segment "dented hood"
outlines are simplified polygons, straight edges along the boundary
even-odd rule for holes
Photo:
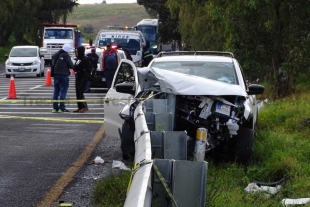
[[[218,81],[196,76],[185,74],[180,73],[156,68],[148,68],[148,71],[145,70],[141,71],[140,76],[146,76],[148,80],[153,82],[155,78],[160,86],[162,92],[171,93],[178,95],[212,95],[216,96],[229,95],[248,96],[245,90],[239,85],[230,84]],[[146,84],[145,87],[142,86],[142,88],[146,88]]]

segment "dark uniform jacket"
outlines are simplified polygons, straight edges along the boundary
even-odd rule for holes
[[[91,70],[91,66],[90,59],[87,57],[85,57],[85,50],[84,46],[79,46],[77,49],[78,52],[77,61],[76,61],[74,66],[73,69],[76,73],[76,80],[82,80],[82,79],[87,81],[89,74],[90,76]]]
[[[73,64],[70,56],[68,53],[61,49],[52,56],[52,60],[51,75],[54,76],[55,74],[60,75],[65,75],[69,76],[70,74],[70,67],[71,69],[73,68]]]
[[[142,61],[142,67],[147,67],[149,64],[153,59],[153,53],[150,51],[152,50],[146,49],[143,50]]]
[[[99,56],[95,53],[90,53],[88,54],[87,55],[88,59],[89,58],[93,69],[97,69],[98,65],[96,64],[98,64]]]

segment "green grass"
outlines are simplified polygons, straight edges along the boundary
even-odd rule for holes
[[[102,29],[107,29],[107,26],[117,25],[122,26],[129,26],[129,27],[133,26],[141,20],[146,18],[150,18],[146,11],[144,7],[135,3],[129,4],[98,4],[84,5],[80,5],[74,9],[72,13],[69,15],[67,20],[68,24],[76,24],[80,27],[87,25],[93,25],[95,33]]]
[[[302,124],[302,120],[310,117],[310,94],[309,90],[310,86],[306,75],[301,75],[298,82],[296,94],[288,97],[271,102],[263,107],[259,114],[259,126],[257,136],[254,141],[254,150],[253,163],[246,169],[233,163],[226,162],[218,163],[207,157],[206,160],[209,164],[208,168],[206,202],[206,206],[211,207],[225,206],[230,207],[246,207],[250,206],[259,207],[281,206],[281,200],[285,198],[300,198],[309,197],[310,181],[310,123]],[[244,189],[248,184],[254,180],[265,182],[274,182],[283,178],[287,180],[282,184],[282,188],[278,193],[267,198],[265,194],[252,194],[246,193]],[[102,188],[104,193],[108,194],[110,190]],[[127,177],[123,182],[130,181]],[[268,87],[266,89],[268,94]],[[304,206],[310,206],[309,204]]]
[[[98,182],[94,190],[94,192],[92,198],[92,204],[97,207],[122,207],[125,201],[126,197],[127,189],[131,174],[131,172],[129,171],[122,171],[119,176],[112,173],[107,177],[100,180]]]

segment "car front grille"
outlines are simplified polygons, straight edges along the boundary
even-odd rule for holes
[[[13,69],[13,72],[33,72],[31,70],[33,69],[24,69],[24,71],[20,71],[19,69]]]
[[[32,63],[12,63],[13,66],[28,66],[32,65]]]
[[[47,48],[54,49],[61,49],[63,46],[63,44],[47,44]]]

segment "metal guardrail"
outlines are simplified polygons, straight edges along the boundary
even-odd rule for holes
[[[139,168],[134,172],[132,182],[125,201],[124,207],[151,207],[152,198],[151,177],[152,164],[146,164]],[[140,102],[136,109],[134,113],[135,125],[136,127],[134,136],[135,142],[135,150],[136,148],[135,157],[135,166],[143,161],[147,160],[151,161],[151,141],[150,136],[142,107],[143,103],[144,102]]]
[[[172,127],[170,127],[170,105],[174,102],[171,96],[167,100],[159,99],[152,99],[145,101],[141,101],[134,112],[135,128],[134,138],[135,142],[135,158],[134,160],[135,166],[132,173],[132,180],[129,187],[124,207],[156,207],[169,206],[186,207],[190,206],[195,207],[204,207],[205,199],[207,172],[207,162],[187,161],[187,137],[185,131],[172,131]],[[188,189],[191,189],[189,193]],[[187,180],[187,182],[182,181]]]

